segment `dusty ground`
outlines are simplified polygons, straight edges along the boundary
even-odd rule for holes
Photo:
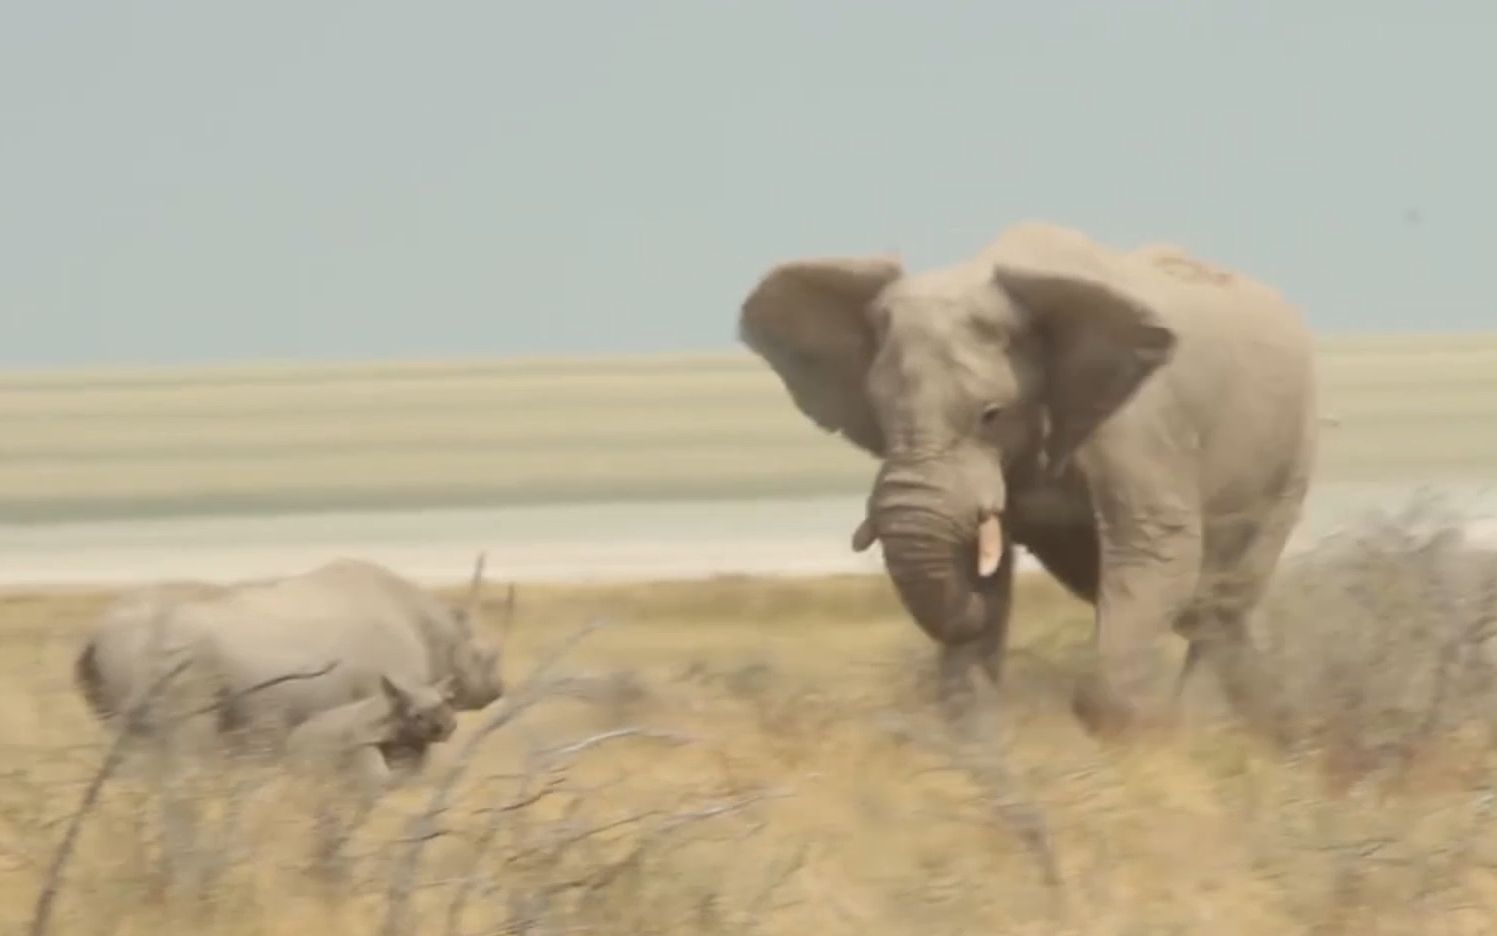
[[[1071,678],[1085,662],[1089,613],[1042,578],[1024,581],[1001,715],[964,743],[933,712],[922,679],[930,653],[878,577],[520,588],[507,665],[515,700],[526,699],[525,676],[589,619],[612,622],[579,642],[554,672],[571,680],[460,758],[485,715],[469,715],[423,781],[393,797],[351,838],[343,867],[312,848],[312,793],[274,776],[234,795],[219,781],[202,796],[211,811],[238,804],[240,826],[208,824],[164,849],[152,785],[138,773],[120,772],[82,823],[77,852],[61,874],[52,933],[361,933],[394,932],[1214,934],[1492,932],[1497,926],[1497,839],[1491,831],[1491,679],[1468,650],[1483,638],[1467,626],[1493,610],[1472,577],[1431,576],[1435,547],[1380,538],[1382,553],[1285,585],[1273,608],[1268,651],[1287,676],[1285,702],[1299,717],[1299,749],[1273,752],[1202,716],[1184,738],[1126,749],[1102,748],[1078,731],[1065,707]],[[103,757],[102,738],[69,688],[69,665],[79,634],[108,592],[10,590],[0,606],[0,926],[25,923],[59,841]],[[162,886],[162,851],[209,878],[201,899]],[[453,777],[454,801],[421,825],[437,782]],[[1209,683],[1193,690],[1195,712],[1212,711]],[[1444,605],[1435,613],[1427,590],[1436,577]],[[593,736],[583,751],[556,748]],[[488,608],[496,631],[501,594]],[[634,728],[654,736],[602,735]]]

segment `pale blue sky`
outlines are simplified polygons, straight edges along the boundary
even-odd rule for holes
[[[510,2],[16,0],[0,11],[0,366],[710,349],[733,347],[736,305],[765,265],[790,255],[898,249],[918,267],[968,254],[1013,220],[1033,216],[1079,225],[1108,240],[1174,240],[1269,279],[1300,302],[1321,331],[1497,328],[1497,304],[1487,291],[1497,245],[1497,62],[1491,54],[1497,6],[1482,0],[905,0],[669,0]]]

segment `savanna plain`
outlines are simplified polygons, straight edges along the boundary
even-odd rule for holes
[[[878,574],[589,584],[510,582],[493,567],[482,620],[505,645],[506,700],[465,716],[424,773],[358,816],[340,791],[261,767],[161,776],[103,735],[70,685],[77,642],[115,588],[15,586],[0,592],[0,927],[55,933],[908,933],[1497,933],[1497,653],[1497,555],[1461,532],[1472,518],[1464,496],[1419,500],[1392,497],[1284,564],[1254,633],[1276,676],[1274,706],[1286,744],[1269,746],[1224,717],[1209,678],[1187,687],[1188,730],[1119,748],[1082,733],[1067,708],[1072,680],[1088,664],[1090,611],[1039,574],[1021,578],[1004,687],[967,723],[942,718],[930,684],[932,653]],[[766,371],[741,357],[21,375],[0,378],[0,513],[18,542],[28,528],[112,518],[121,523],[213,513],[282,516],[313,509],[412,510],[429,507],[860,494],[871,469],[862,457],[804,425]],[[1323,497],[1346,485],[1497,482],[1497,338],[1340,339],[1323,347]],[[174,796],[197,804],[195,823],[163,825],[161,804]],[[434,590],[458,600],[460,569]]]

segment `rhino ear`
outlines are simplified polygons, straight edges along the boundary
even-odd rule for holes
[[[381,689],[392,708],[397,713],[404,713],[410,709],[412,701],[411,694],[402,687],[387,674],[381,674],[380,679]]]
[[[994,281],[1030,312],[1041,340],[1050,431],[1045,454],[1056,471],[1103,421],[1125,403],[1144,381],[1172,357],[1178,339],[1154,308],[1132,289],[1120,264],[1103,248],[1075,231],[1047,225],[1028,224],[1009,231],[994,250]]]
[[[860,447],[876,455],[883,454],[884,438],[863,385],[875,352],[875,339],[868,317],[868,306],[881,290],[901,275],[901,264],[888,257],[801,259],[775,266],[764,275],[740,307],[739,338],[772,367],[788,391],[796,407],[821,428],[841,434]]]

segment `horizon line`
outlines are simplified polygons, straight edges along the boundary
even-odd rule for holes
[[[316,371],[347,372],[390,370],[408,372],[518,367],[581,367],[600,364],[639,366],[664,363],[681,364],[752,360],[757,357],[742,345],[700,349],[522,353],[516,354],[379,356],[359,357],[254,357],[234,359],[169,362],[127,362],[23,365],[14,363],[0,364],[0,382],[42,380],[47,382],[92,377],[151,379],[216,374]],[[1316,330],[1315,338],[1320,350],[1352,350],[1364,345],[1370,349],[1393,342],[1404,341],[1424,346],[1481,341],[1497,341],[1497,329],[1420,330],[1339,331]]]

